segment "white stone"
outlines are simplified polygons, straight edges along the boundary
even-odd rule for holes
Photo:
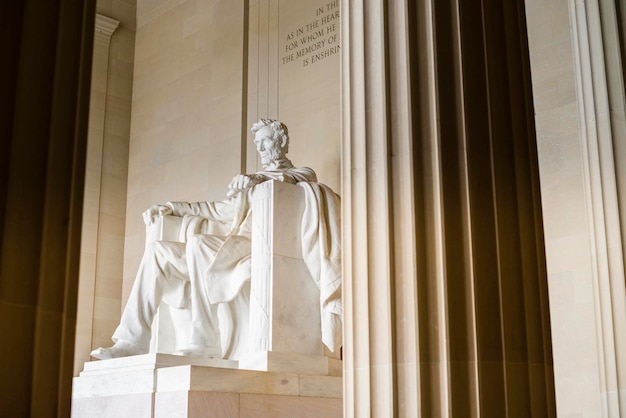
[[[240,359],[238,363],[239,369],[253,370],[275,372],[279,372],[331,376],[342,376],[342,361],[338,359],[325,356],[317,356],[304,354],[288,353],[283,353],[272,351],[265,351],[263,352],[256,352],[247,354]]]
[[[272,417],[274,409],[285,410],[281,416],[321,417],[341,417],[342,377],[337,375],[300,374],[291,372],[267,372],[236,369],[237,362],[224,360],[206,359],[160,354],[150,354],[86,363],[82,374],[74,379],[72,417],[77,418],[97,418],[126,416],[141,417],[207,417],[207,408],[210,404],[212,416],[234,417],[239,410],[249,408],[256,403],[269,410],[264,413],[258,412],[255,416]],[[313,361],[319,363],[321,358]]]
[[[319,309],[319,293],[303,259],[300,238],[300,226],[304,209],[304,193],[301,188],[278,182],[267,182],[256,187],[253,196],[252,209],[253,213],[264,213],[263,217],[252,216],[252,247],[250,321],[251,326],[249,346],[249,352],[276,351],[287,353],[297,353],[322,355],[324,351],[322,343]]]
[[[160,393],[190,390],[194,391],[242,393],[272,395],[327,397],[342,398],[342,378],[337,376],[319,376],[301,375],[293,373],[280,373],[229,369],[195,366],[179,366],[157,369],[156,374],[156,384],[155,391]]]
[[[84,369],[80,374],[79,378],[74,378],[73,391],[73,397],[96,397],[145,393],[151,393],[156,386],[156,378],[154,371],[161,368],[175,367],[182,365],[195,365],[209,367],[237,369],[238,365],[236,361],[217,359],[191,357],[163,354],[144,354],[146,355],[131,356],[85,363]]]
[[[253,125],[254,141],[265,170],[249,175],[236,175],[229,184],[228,199],[220,202],[169,202],[165,205],[154,205],[143,214],[146,225],[146,251],[119,326],[113,336],[114,347],[94,349],[92,356],[103,359],[146,353],[151,345],[156,352],[184,348],[179,354],[206,357],[238,359],[247,353],[270,351],[316,355],[325,355],[324,345],[338,353],[341,343],[341,295],[339,199],[330,189],[316,183],[315,173],[310,168],[294,168],[285,155],[288,148],[287,127],[278,121],[263,119]],[[150,328],[160,304],[162,308],[155,328]]]

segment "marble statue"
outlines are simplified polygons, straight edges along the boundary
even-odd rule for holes
[[[303,259],[319,291],[322,341],[334,353],[341,347],[341,292],[339,198],[331,189],[317,182],[316,173],[311,168],[295,168],[286,156],[289,143],[288,128],[281,122],[269,119],[261,119],[251,128],[263,170],[256,173],[236,175],[229,184],[226,200],[214,202],[171,202],[151,207],[142,215],[147,226],[160,216],[171,215],[182,217],[186,228],[195,233],[189,234],[186,242],[156,241],[147,245],[133,286],[119,324],[112,337],[114,345],[107,348],[96,348],[91,354],[94,358],[105,359],[147,353],[149,349],[152,322],[160,304],[164,303],[175,309],[191,309],[191,331],[186,347],[174,353],[183,355],[235,359],[245,353],[250,299],[251,205],[252,194],[256,186],[271,179],[304,186],[307,194],[307,206],[311,206],[310,215],[303,216],[302,241]],[[225,324],[218,320],[218,305],[221,309],[219,319],[226,312]],[[232,341],[221,341],[227,334]],[[237,328],[241,332],[233,333],[229,328]]]

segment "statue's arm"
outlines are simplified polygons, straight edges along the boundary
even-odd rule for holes
[[[224,223],[229,222],[233,219],[237,211],[236,197],[239,193],[247,191],[257,184],[270,180],[278,180],[293,184],[300,182],[317,182],[317,178],[315,172],[311,169],[307,167],[298,168],[294,167],[284,171],[277,171],[273,172],[269,171],[252,174],[240,174],[235,176],[231,181],[228,187],[227,199],[223,201],[211,202],[168,202],[164,205],[153,205],[143,213],[143,218],[146,225],[150,225],[160,216],[166,215],[183,216],[188,215],[199,216],[212,220]]]
[[[232,221],[236,209],[232,199],[228,199],[224,201],[212,202],[168,202],[164,205],[153,205],[143,213],[143,218],[146,225],[151,225],[159,216],[170,215],[182,217],[186,215],[199,216],[211,220],[224,223]]]
[[[295,184],[299,182],[317,182],[317,178],[315,172],[311,169],[307,167],[298,168],[294,167],[283,171],[263,171],[252,174],[241,174],[234,177],[228,187],[229,189],[227,196],[231,197],[248,190],[257,184],[270,180],[276,180],[292,184]]]
[[[283,181],[288,182],[294,184],[300,182],[317,182],[317,178],[316,174],[312,168],[306,167],[294,167],[285,171],[283,175],[284,179]]]
[[[253,187],[253,186],[269,179],[259,173],[254,174],[241,174],[234,176],[230,183],[228,187],[227,197],[231,198],[242,192],[246,191]]]
[[[230,222],[233,218],[236,211],[235,203],[232,198],[223,201],[209,202],[167,202],[165,205],[171,209],[171,214],[175,216],[183,216],[187,215],[203,217],[209,220],[220,222]]]
[[[295,184],[299,182],[317,182],[317,178],[315,172],[311,168],[305,167],[293,167],[283,171],[262,171],[253,175],[261,179],[258,183],[269,180],[276,180],[292,184]]]
[[[143,217],[144,223],[148,226],[155,222],[156,219],[160,216],[168,215],[172,214],[172,208],[166,205],[153,205],[145,211],[142,215]]]

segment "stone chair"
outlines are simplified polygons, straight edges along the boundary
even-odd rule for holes
[[[239,362],[249,368],[259,370],[269,370],[273,359],[287,359],[291,362],[301,359],[310,363],[310,359],[302,356],[323,356],[327,358],[338,358],[338,354],[330,352],[322,343],[320,313],[320,302],[319,291],[310,275],[302,257],[301,242],[301,222],[305,204],[304,192],[301,187],[273,180],[255,186],[252,197],[252,240],[248,346],[247,355]],[[153,324],[151,352],[170,353],[186,343],[189,334],[190,310],[172,308],[162,303]],[[181,228],[182,217],[163,216],[146,229],[146,242],[161,240],[184,242],[186,238]],[[176,341],[182,342],[177,348]]]

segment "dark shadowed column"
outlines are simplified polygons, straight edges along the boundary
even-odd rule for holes
[[[539,417],[555,415],[552,363],[544,250],[532,99],[523,3],[504,0],[435,0],[415,2],[367,0],[360,2],[343,1],[342,28],[342,81],[345,322],[345,410],[348,417],[434,416]]]
[[[69,416],[76,310],[76,302],[90,73],[95,11],[95,1],[58,0],[10,2],[3,6],[1,46],[7,54],[2,65],[2,115],[0,120],[3,137],[0,153],[0,361],[0,416],[14,417],[37,416]]]

